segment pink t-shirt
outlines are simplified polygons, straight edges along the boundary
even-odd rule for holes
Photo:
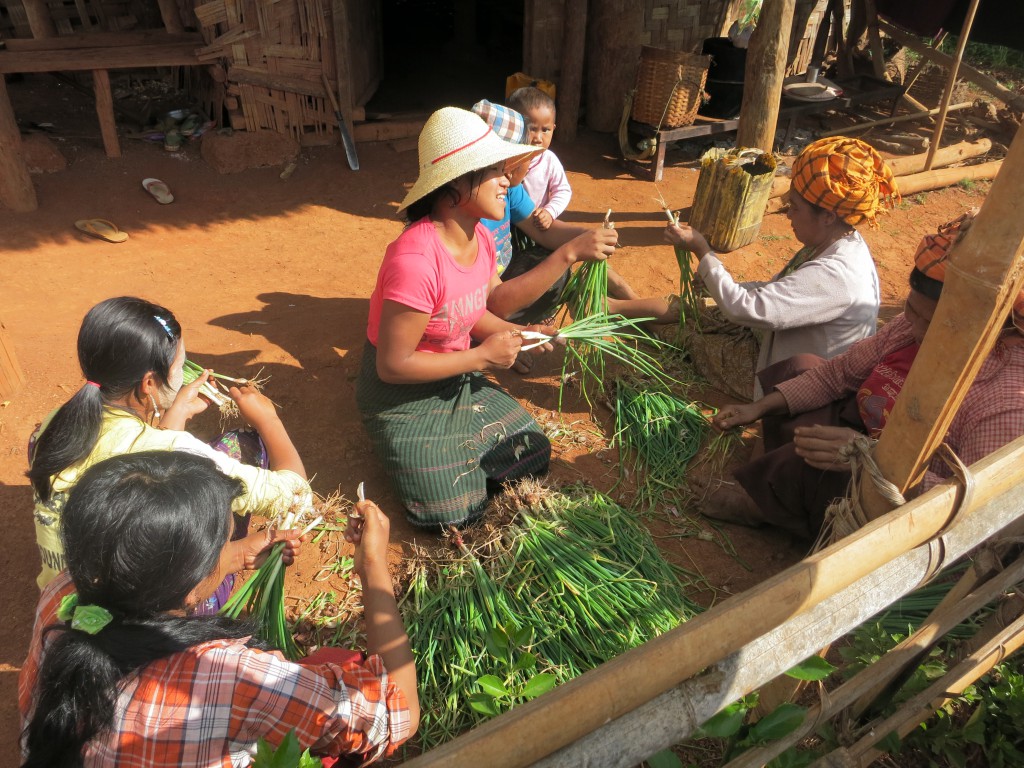
[[[470,347],[470,331],[485,312],[490,280],[496,273],[496,252],[493,238],[487,228],[478,223],[475,230],[478,253],[474,264],[466,268],[458,264],[441,242],[429,217],[425,217],[410,226],[387,248],[370,301],[367,337],[377,347],[383,301],[390,300],[431,316],[416,351],[433,352],[459,351]]]

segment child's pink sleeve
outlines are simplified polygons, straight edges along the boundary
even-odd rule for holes
[[[571,198],[572,190],[562,165],[553,152],[547,152],[549,162],[547,200],[546,204],[542,207],[554,218],[558,218],[567,208]]]

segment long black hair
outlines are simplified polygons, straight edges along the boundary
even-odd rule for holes
[[[27,474],[37,495],[44,501],[49,499],[52,488],[52,477],[86,457],[94,448],[100,432],[104,404],[121,398],[133,391],[137,394],[145,375],[151,370],[163,385],[167,385],[172,361],[176,355],[181,334],[180,324],[168,309],[136,297],[119,297],[106,300],[91,309],[84,318],[78,337],[78,358],[87,383],[59,409],[37,440]]]
[[[406,225],[410,225],[431,214],[437,201],[442,198],[447,198],[453,208],[458,206],[461,201],[461,196],[454,185],[462,178],[468,179],[470,190],[469,194],[470,198],[476,195],[479,186],[484,176],[486,168],[468,172],[437,189],[432,191],[409,205],[405,211]]]
[[[81,767],[83,746],[112,726],[121,679],[135,670],[151,662],[212,639],[245,637],[254,631],[250,625],[215,616],[175,617],[164,613],[181,607],[195,587],[213,573],[232,528],[231,503],[243,490],[242,482],[219,472],[211,459],[180,451],[146,451],[112,457],[89,468],[72,489],[62,515],[61,530],[68,570],[77,590],[80,605],[96,605],[112,613],[113,621],[93,635],[60,624],[46,628],[48,642],[36,681],[33,716],[24,733],[27,756],[22,768]]]

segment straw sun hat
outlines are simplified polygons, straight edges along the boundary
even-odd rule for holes
[[[521,144],[512,144],[498,137],[485,121],[472,112],[452,107],[445,107],[433,113],[423,127],[418,140],[419,176],[399,207],[399,212],[435,190],[469,172],[482,169],[509,158],[536,152],[537,147]]]

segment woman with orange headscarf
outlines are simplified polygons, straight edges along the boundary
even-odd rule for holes
[[[892,172],[873,148],[859,140],[839,137],[819,140],[807,146],[793,164],[789,217],[796,238],[804,246],[771,281],[736,282],[701,233],[686,225],[668,225],[665,236],[667,241],[692,251],[700,261],[696,272],[727,322],[750,329],[760,337],[759,352],[751,374],[798,353],[812,353],[828,359],[842,352],[854,343],[875,333],[880,296],[877,274],[867,244],[854,227],[865,220],[873,224],[876,213],[899,199]],[[736,393],[750,395],[749,380],[742,382],[726,381]],[[754,395],[761,393],[755,382]]]
[[[808,355],[799,355],[761,372],[768,395],[753,403],[724,406],[713,420],[718,429],[731,429],[763,419],[765,454],[735,471],[736,484],[723,485],[708,495],[702,511],[707,517],[749,525],[773,524],[803,538],[816,538],[830,500],[845,495],[850,478],[849,467],[840,450],[860,434],[878,437],[891,413],[939,302],[946,274],[947,257],[958,235],[971,222],[968,214],[924,238],[917,252],[904,312],[882,327],[877,334],[854,345],[847,352],[827,361]],[[943,441],[968,466],[1024,434],[1024,292],[1020,293],[1007,319],[1004,331],[982,365],[952,421]],[[952,473],[938,457],[931,462],[917,490],[925,491]]]

